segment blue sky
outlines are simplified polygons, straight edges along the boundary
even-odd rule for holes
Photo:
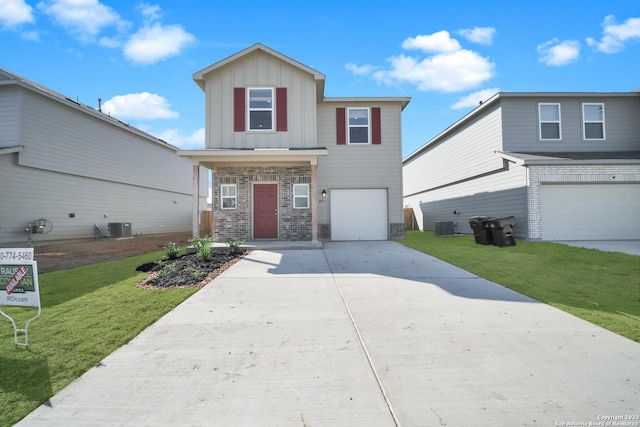
[[[99,97],[104,111],[182,148],[204,147],[204,95],[192,79],[192,74],[253,44],[260,42],[326,75],[325,96],[412,96],[412,101],[403,113],[403,157],[409,154],[496,92],[567,91],[625,92],[640,89],[640,4],[639,0],[443,1],[334,1],[312,2],[290,1],[151,1],[147,2],[104,0],[0,0],[0,66],[97,109]]]

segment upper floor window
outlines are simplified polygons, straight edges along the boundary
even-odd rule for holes
[[[293,192],[294,200],[293,207],[296,209],[302,209],[309,208],[309,184],[293,184]]]
[[[605,139],[605,120],[604,103],[582,103],[583,115],[583,120],[584,140],[601,140]]]
[[[236,184],[221,184],[221,201],[222,209],[237,209],[237,188]]]
[[[540,140],[561,140],[561,113],[560,104],[554,103],[539,103],[539,124]]]
[[[370,144],[369,108],[348,108],[348,130],[349,144]]]
[[[273,88],[248,88],[249,98],[249,130],[273,130],[274,102]]]

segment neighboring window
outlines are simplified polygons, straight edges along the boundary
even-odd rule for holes
[[[348,111],[348,144],[369,144],[370,140],[369,112],[369,108],[350,108]]]
[[[600,103],[586,103],[582,105],[583,109],[584,139],[593,139],[600,140],[605,139],[605,121],[604,104]]]
[[[309,184],[293,184],[293,198],[294,200],[293,207],[297,209],[302,209],[309,208]]]
[[[540,140],[561,140],[561,135],[560,104],[546,104],[540,103],[539,108],[540,134]]]
[[[272,88],[251,88],[248,90],[249,94],[249,130],[273,130],[274,97]]]
[[[237,205],[237,188],[236,184],[221,184],[221,201],[222,209],[236,209]]]

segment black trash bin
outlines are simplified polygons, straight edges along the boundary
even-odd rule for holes
[[[514,228],[516,224],[516,218],[512,216],[508,217],[488,219],[487,222],[490,228],[493,239],[493,244],[500,247],[511,246],[515,246],[516,242],[513,233]]]
[[[493,242],[492,232],[487,221],[490,219],[482,216],[475,216],[470,218],[469,219],[469,223],[474,233],[475,243],[485,245],[491,245]]]

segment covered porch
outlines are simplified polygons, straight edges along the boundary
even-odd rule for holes
[[[305,241],[318,242],[318,202],[320,195],[317,180],[317,157],[328,155],[326,148],[302,149],[212,149],[180,150],[177,155],[193,159],[193,187],[198,189],[201,181],[200,165],[212,171],[212,204],[213,218],[212,235],[219,241],[264,239],[286,241]],[[198,236],[201,210],[199,197],[193,197],[192,234]]]

